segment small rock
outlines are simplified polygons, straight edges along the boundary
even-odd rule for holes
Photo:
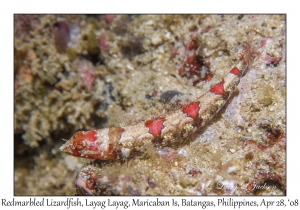
[[[222,176],[218,175],[217,174],[216,181],[222,181],[224,178]]]
[[[230,152],[233,153],[235,152],[235,149],[230,149]]]
[[[64,161],[66,165],[68,170],[73,171],[75,171],[77,163],[78,163],[78,158],[71,156],[66,156],[64,159]]]
[[[30,62],[31,62],[37,58],[35,57],[37,57],[35,52],[31,49],[30,48],[27,52],[26,57],[27,61]]]
[[[238,167],[234,166],[230,167],[229,167],[227,171],[227,173],[231,174],[229,173],[235,173],[238,169]]]
[[[155,33],[151,39],[151,41],[152,45],[156,46],[161,45],[163,41],[161,37],[158,35],[156,34]]]

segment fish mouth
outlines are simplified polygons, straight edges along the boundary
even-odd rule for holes
[[[64,153],[71,155],[72,155],[71,147],[71,143],[69,141],[67,142],[61,146],[60,146],[59,150]]]

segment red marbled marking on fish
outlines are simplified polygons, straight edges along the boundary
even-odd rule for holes
[[[80,131],[76,133],[75,133],[73,137],[74,141],[79,141],[79,142],[83,140],[83,139],[87,139],[88,141],[93,142],[96,140],[97,140],[97,135],[96,137],[97,132],[94,130],[90,130],[92,131]]]
[[[154,118],[156,119],[152,119],[145,122],[145,126],[149,128],[149,131],[153,136],[158,137],[160,136],[161,131],[164,127],[163,123],[165,120],[165,118]]]
[[[96,131],[92,130],[91,131],[87,131],[84,135],[86,139],[92,142],[95,142],[93,141],[97,140],[97,138],[96,133],[97,135]]]
[[[225,81],[224,80],[223,78],[222,81],[214,86],[210,89],[211,92],[217,95],[223,95],[225,91],[224,92],[224,87],[223,85]]]
[[[241,76],[241,73],[237,67],[235,67],[229,72],[231,73],[239,76],[240,74]]]
[[[199,103],[200,102],[193,102],[187,105],[183,108],[183,112],[187,114],[187,116],[192,117],[190,118],[196,119],[198,116],[198,111],[200,110]]]

